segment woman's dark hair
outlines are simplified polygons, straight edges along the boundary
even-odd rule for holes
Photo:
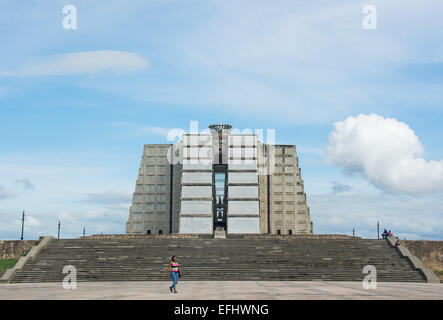
[[[177,256],[172,256],[171,259],[172,263],[174,260],[174,258]]]

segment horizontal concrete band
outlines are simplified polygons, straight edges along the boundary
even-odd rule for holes
[[[146,203],[133,203],[131,207],[132,212],[133,211],[146,212],[152,211],[150,212],[163,211],[168,211],[169,209],[169,203],[156,203],[152,204]]]
[[[242,184],[246,183],[253,184],[258,184],[258,173],[256,172],[228,172],[228,183],[233,185],[236,184]]]
[[[258,149],[256,148],[235,147],[233,147],[231,146],[231,147],[227,149],[228,151],[228,156],[231,157],[257,157]]]
[[[260,184],[258,183],[228,183],[228,187],[231,186],[257,186]]]
[[[210,185],[208,186],[183,186],[181,196],[184,198],[212,198],[212,186]]]
[[[259,198],[258,185],[254,185],[256,186],[228,186],[228,197],[231,198],[237,197],[240,198]]]
[[[137,184],[157,185],[169,185],[170,179],[169,175],[158,176],[141,176],[141,175],[138,177]]]
[[[193,164],[208,165],[212,164],[213,157],[211,156],[209,157],[185,157],[181,158],[181,163],[184,164]]]
[[[198,214],[185,214],[181,213],[180,216],[180,218],[197,218],[208,217],[212,218],[213,216],[213,214],[212,213]]]
[[[212,141],[206,141],[208,142],[202,141],[197,141],[193,142],[190,142],[185,145],[184,144],[183,151],[187,149],[210,149],[210,152],[212,152],[212,148],[213,146]]]
[[[227,215],[228,219],[231,218],[258,218],[260,217],[259,214],[231,214],[228,211]]]
[[[240,170],[242,171],[253,170],[257,170],[258,167],[257,164],[256,160],[235,160],[236,162],[235,164],[234,160],[230,160],[228,163],[228,171]],[[247,163],[243,161],[255,161],[252,163]]]
[[[211,200],[203,201],[190,201],[182,200],[181,203],[181,209],[180,211],[182,215],[185,214],[203,214],[212,213],[212,206],[213,204]]]
[[[244,214],[253,215],[259,215],[259,201],[238,201],[228,200],[228,215],[240,215]]]
[[[237,163],[234,161],[253,161],[257,160],[257,157],[243,157],[240,156],[236,157],[229,157],[228,159],[229,163]],[[237,162],[240,163],[242,162]]]
[[[201,197],[181,197],[180,200],[183,201],[211,201],[214,199],[211,197],[205,197],[207,198]]]
[[[228,217],[227,222],[227,232],[231,234],[239,233],[244,234],[256,234],[260,233],[260,228],[259,221],[260,223],[260,219],[257,215],[257,217]]]
[[[212,176],[213,178],[212,172],[182,172],[182,185],[189,183],[208,183],[212,184]]]
[[[191,217],[181,216],[180,218],[179,229],[179,233],[213,233],[213,218],[211,214],[210,216],[206,217]]]
[[[183,148],[203,148],[212,147],[212,142],[201,142],[201,141],[195,144],[183,144]]]
[[[181,183],[182,186],[211,186],[214,184],[210,183]]]
[[[258,137],[253,135],[233,135],[231,134],[228,138],[228,145],[231,146],[253,145],[257,145],[258,143]]]

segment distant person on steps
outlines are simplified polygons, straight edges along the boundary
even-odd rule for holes
[[[173,282],[172,286],[169,287],[171,293],[174,292],[174,293],[178,293],[176,289],[176,286],[180,275],[181,277],[182,273],[182,272],[177,261],[177,260],[176,256],[172,256],[170,263],[164,274],[164,278],[169,271],[170,271],[171,277]]]

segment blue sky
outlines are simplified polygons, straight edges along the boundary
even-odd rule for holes
[[[58,219],[62,224],[62,237],[79,237],[85,225],[87,233],[124,233],[144,143],[167,143],[165,133],[172,128],[188,130],[190,121],[197,120],[201,129],[212,123],[227,122],[239,129],[276,129],[276,141],[297,146],[315,233],[353,233],[365,237],[376,237],[375,221],[408,239],[443,239],[443,150],[441,141],[443,113],[443,4],[439,0],[409,1],[271,1],[86,1],[18,1],[1,0],[0,5],[0,179],[0,239],[16,239],[20,234],[20,214],[23,209],[28,214],[25,238],[56,234]],[[377,8],[377,29],[368,31],[362,27],[363,7],[369,3]],[[72,4],[77,8],[78,29],[63,29],[63,6]]]

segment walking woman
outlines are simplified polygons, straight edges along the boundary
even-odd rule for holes
[[[174,293],[178,293],[176,289],[176,286],[180,275],[181,277],[182,273],[182,272],[177,261],[177,260],[176,256],[172,256],[171,260],[167,269],[164,274],[164,278],[168,272],[171,271],[171,277],[173,282],[172,286],[169,287],[171,293],[174,292]]]

